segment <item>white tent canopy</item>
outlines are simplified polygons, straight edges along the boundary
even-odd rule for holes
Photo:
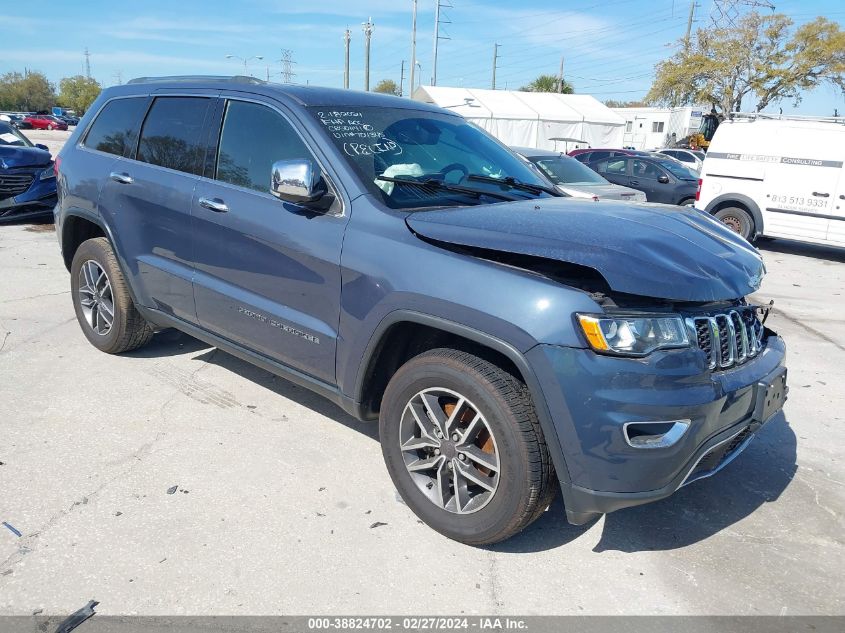
[[[622,147],[625,120],[590,95],[575,95],[430,86],[421,86],[413,94],[413,99],[435,104],[453,111],[486,130],[507,145],[566,150],[576,146],[607,147]],[[578,139],[583,143],[553,141],[559,139]]]

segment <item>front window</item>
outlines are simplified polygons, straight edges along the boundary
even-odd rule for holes
[[[504,200],[533,198],[549,194],[509,186],[503,179],[512,178],[515,182],[542,187],[548,186],[526,163],[483,131],[457,115],[413,109],[372,107],[314,106],[309,110],[370,191],[392,209],[404,209],[451,205],[464,205],[495,202]],[[488,181],[492,178],[502,180],[501,184]]]
[[[607,181],[590,168],[572,158],[563,156],[545,157],[541,156],[530,158],[553,183],[561,185],[593,185],[606,184]]]
[[[5,146],[33,147],[33,144],[15,128],[10,125],[2,124],[0,127],[0,145]]]

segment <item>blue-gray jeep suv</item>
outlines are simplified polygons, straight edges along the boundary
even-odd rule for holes
[[[737,455],[786,400],[784,342],[761,322],[761,310],[744,298],[759,287],[764,268],[758,252],[718,222],[694,209],[563,198],[505,146],[450,111],[393,96],[271,84],[247,78],[144,78],[103,91],[59,155],[56,225],[80,327],[93,346],[113,354],[144,345],[157,329],[174,327],[322,394],[361,420],[377,419],[387,471],[409,507],[433,529],[464,543],[487,545],[515,534],[541,515],[560,488],[570,523],[581,524],[610,511],[666,497],[685,484],[715,473]]]

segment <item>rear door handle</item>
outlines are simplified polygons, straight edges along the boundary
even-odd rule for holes
[[[110,172],[110,178],[115,181],[122,184],[132,184],[135,180],[128,174],[124,172]]]
[[[814,191],[813,193],[812,191],[812,195],[816,197],[820,197],[825,198],[829,197],[830,194],[829,193],[825,193],[819,192]]]
[[[220,213],[224,213],[228,211],[228,207],[223,200],[216,198],[209,198],[201,197],[198,201],[199,205],[203,207],[212,211]]]
[[[633,180],[628,184],[635,186],[638,186],[640,184],[639,181]]]

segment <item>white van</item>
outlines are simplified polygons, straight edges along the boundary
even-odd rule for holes
[[[708,149],[701,173],[697,207],[709,212],[751,242],[759,236],[783,237],[813,243],[845,246],[845,119],[834,120],[780,119],[755,118],[727,120],[719,126]]]

